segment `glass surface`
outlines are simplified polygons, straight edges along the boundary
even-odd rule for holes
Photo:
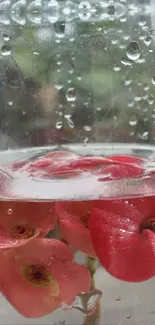
[[[154,300],[155,250],[155,12],[153,0],[104,0],[100,1],[28,0],[0,0],[0,256],[1,260],[0,277],[1,302],[0,307],[0,324],[105,325],[154,324],[155,314]]]

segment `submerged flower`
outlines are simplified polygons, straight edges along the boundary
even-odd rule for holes
[[[104,167],[110,164],[120,164],[120,162],[116,160],[116,162],[108,158],[100,157],[93,156],[87,157],[80,156],[74,153],[65,151],[54,151],[32,162],[24,163],[14,163],[13,166],[14,171],[19,172],[26,175],[36,177],[55,177],[63,176],[73,176],[73,174],[77,175],[83,171],[84,172],[94,170],[99,168]]]
[[[90,274],[86,267],[77,264],[73,264],[73,254],[70,248],[63,243],[55,239],[43,239],[39,238],[32,241],[27,244],[14,249],[5,251],[1,256],[0,281],[0,287],[3,294],[14,307],[25,317],[40,317],[50,313],[60,307],[64,303],[68,305],[71,305],[75,299],[76,295],[82,292],[86,292],[89,290],[90,282]]]
[[[89,255],[90,256],[94,256],[96,255],[92,244],[92,241],[88,227],[88,224],[89,216],[94,204],[93,201],[72,201],[68,202],[57,202],[56,205],[56,212],[58,216],[59,220],[59,226],[62,237],[71,245],[76,249],[77,249]]]
[[[142,158],[133,156],[120,155],[116,155],[114,156],[110,156],[109,159],[115,162],[116,165],[116,162],[120,164],[134,164],[143,165],[147,160]]]
[[[98,201],[95,209],[93,209],[89,219],[89,227],[94,247],[101,264],[111,275],[122,280],[132,282],[138,282],[146,280],[154,276],[155,274],[155,197],[150,197],[148,198],[137,198],[128,200],[108,201]]]
[[[114,180],[117,179],[130,178],[130,177],[132,178],[144,175],[145,171],[145,170],[143,167],[135,165],[129,164],[127,165],[111,165],[107,167],[106,167],[99,171],[98,175],[101,176],[101,177],[97,179],[100,181]]]
[[[55,204],[46,202],[28,202],[24,201],[20,202],[10,201],[1,201],[0,204],[0,249],[13,247],[26,244],[29,241],[33,239],[38,236],[43,236],[47,234],[51,230],[55,229],[56,223]]]

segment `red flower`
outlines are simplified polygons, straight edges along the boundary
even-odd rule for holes
[[[111,165],[102,169],[98,174],[99,175],[104,175],[104,177],[100,177],[98,180],[100,181],[104,181],[117,179],[130,178],[130,177],[132,178],[144,175],[145,171],[145,168],[141,167],[141,166],[129,164],[127,165],[123,164],[125,165]]]
[[[0,204],[0,249],[5,248],[13,247],[26,244],[29,241],[33,239],[38,236],[43,236],[49,232],[49,230],[54,229],[56,225],[56,220],[55,207],[54,203],[31,202],[21,201],[23,202],[7,201],[1,201]]]
[[[29,176],[44,177],[57,176],[62,175],[67,176],[67,172],[71,177],[74,173],[77,174],[86,171],[96,169],[103,166],[107,166],[109,164],[121,164],[117,161],[111,160],[107,158],[101,157],[85,157],[79,156],[73,153],[64,151],[55,151],[44,156],[38,159],[33,162],[25,163],[13,163],[13,169],[21,173]]]
[[[122,164],[135,164],[142,165],[148,160],[143,159],[143,158],[131,156],[122,155],[119,155],[115,156],[110,156],[109,159],[114,161],[116,164],[116,162]]]
[[[155,197],[146,198],[134,199],[126,201],[125,200],[113,201],[99,201],[95,203],[97,208],[93,209],[89,219],[89,228],[96,253],[102,265],[109,273],[115,277],[125,281],[136,282],[147,280],[155,275]]]
[[[91,238],[90,233],[88,228],[88,224],[89,216],[94,204],[92,201],[73,201],[75,202],[69,201],[71,202],[57,202],[56,205],[56,212],[58,216],[59,220],[59,226],[62,237],[70,244],[75,248],[89,255],[90,256],[94,256],[96,255],[93,247]]]
[[[28,243],[28,244],[14,249],[5,251],[1,256],[0,281],[0,285],[2,293],[19,312],[26,317],[40,317],[50,313],[58,308],[60,308],[62,303],[65,303],[71,305],[75,299],[76,295],[81,292],[86,292],[89,290],[90,282],[90,274],[86,267],[81,265],[73,264],[73,254],[69,247],[60,241],[53,239],[42,239],[40,238]]]

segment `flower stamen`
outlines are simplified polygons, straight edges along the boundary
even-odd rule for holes
[[[46,286],[50,284],[52,280],[52,276],[51,275],[43,265],[39,265],[34,264],[27,266],[24,271],[24,274],[28,281],[32,284],[39,286]]]
[[[155,218],[152,218],[148,219],[144,221],[143,222],[140,226],[140,231],[141,233],[144,229],[151,230],[153,232],[155,232]]]
[[[14,227],[11,230],[11,237],[15,239],[27,239],[34,236],[35,231],[36,230],[26,225],[19,225]]]

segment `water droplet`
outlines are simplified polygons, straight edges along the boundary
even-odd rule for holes
[[[110,42],[114,45],[118,44],[118,40],[113,40]]]
[[[58,21],[59,15],[59,5],[58,1],[54,0],[52,0],[48,2],[47,9],[47,14],[48,12],[47,18],[50,23],[56,23]]]
[[[143,140],[147,140],[148,138],[148,132],[147,131],[143,133],[141,137]]]
[[[10,36],[9,38],[8,34],[4,33],[2,36],[3,40],[5,41],[9,41],[10,40]]]
[[[148,91],[150,89],[149,85],[144,85],[144,89],[143,87],[144,91]]]
[[[65,85],[59,84],[55,84],[54,87],[58,90],[62,89],[64,86]]]
[[[126,49],[126,54],[129,59],[133,61],[137,61],[135,60],[139,59],[140,55],[140,51],[138,43],[134,41],[133,41],[131,42],[130,42]]]
[[[74,70],[72,69],[68,71],[69,74],[73,74],[74,72]]]
[[[125,57],[124,56],[121,60],[121,63],[126,66],[131,66],[132,65],[132,61]]]
[[[12,51],[12,47],[9,45],[3,45],[1,49],[1,53],[4,57],[5,56],[11,55]]]
[[[131,313],[129,311],[126,316],[126,319],[130,319],[131,317]]]
[[[64,122],[60,121],[56,123],[56,129],[61,129],[63,125],[63,123]]]
[[[152,38],[150,36],[144,39],[144,41],[145,45],[148,46],[151,44],[152,40]]]
[[[128,107],[132,108],[133,106],[134,108],[134,101],[130,101],[128,104]]]
[[[89,2],[85,1],[81,1],[81,2],[78,7],[79,10],[83,9],[86,10],[90,10],[91,8],[91,4]]]
[[[113,68],[115,72],[118,72],[122,69],[118,66],[116,66]]]
[[[74,123],[71,118],[71,115],[66,114],[65,116],[65,120],[66,119],[69,126],[69,127],[73,129],[75,125],[74,124]]]
[[[155,84],[155,76],[153,76],[151,80],[151,82],[154,86]]]
[[[12,209],[8,209],[8,213],[10,216],[13,212],[13,210]]]
[[[115,300],[118,301],[122,300],[121,299],[121,297],[119,296],[115,296]]]
[[[89,139],[90,138],[86,137],[83,142],[84,144],[84,146],[86,146],[89,140]]]
[[[148,103],[151,105],[153,105],[154,101],[154,97],[151,93],[148,98]]]
[[[140,102],[142,99],[143,98],[139,96],[135,96],[134,100],[137,102]]]
[[[84,130],[88,132],[92,131],[91,130],[91,127],[89,126],[84,126]]]
[[[125,86],[128,86],[132,84],[132,80],[130,79],[125,80],[125,84],[124,82]]]
[[[76,92],[75,88],[69,88],[67,92],[66,97],[67,101],[75,101],[76,99]]]
[[[35,51],[33,51],[33,54],[39,56],[40,55],[39,52]]]
[[[130,119],[129,124],[132,126],[136,126],[137,124],[137,120],[136,116],[134,116]]]

